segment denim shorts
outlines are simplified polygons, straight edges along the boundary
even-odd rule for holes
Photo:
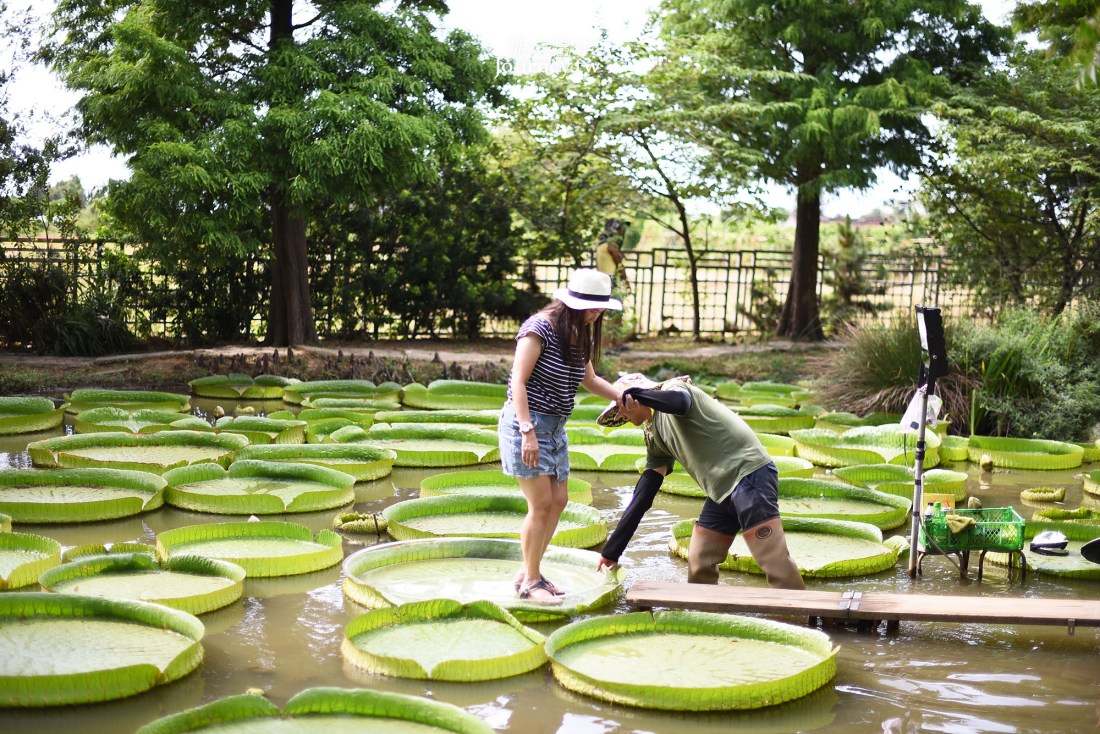
[[[745,476],[738,484],[735,490],[721,503],[717,503],[708,497],[705,501],[697,522],[701,527],[734,537],[741,530],[755,526],[779,516],[778,497],[778,473],[774,462],[771,462]]]
[[[522,436],[519,431],[514,406],[510,401],[503,406],[498,425],[499,449],[503,472],[510,477],[531,478],[542,476],[551,476],[558,482],[567,480],[570,471],[567,436],[564,428],[567,417],[545,414],[531,411],[531,419],[539,448],[539,460],[537,468],[528,466],[522,462],[521,445]]]

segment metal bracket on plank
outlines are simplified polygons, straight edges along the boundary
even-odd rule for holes
[[[838,605],[838,609],[848,611],[858,610],[863,591],[845,591]]]

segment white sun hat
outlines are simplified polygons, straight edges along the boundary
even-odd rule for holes
[[[579,310],[592,309],[603,309],[622,310],[622,303],[617,299],[611,297],[612,286],[610,277],[606,274],[592,268],[581,268],[573,272],[566,287],[556,289],[552,294],[554,298],[563,302],[571,308]]]

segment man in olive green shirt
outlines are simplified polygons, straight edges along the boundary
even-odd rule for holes
[[[750,427],[726,406],[684,380],[671,380],[660,386],[639,375],[627,375],[615,384],[623,390],[623,402],[616,412],[609,408],[601,418],[604,425],[627,422],[646,427],[647,464],[630,504],[601,554],[600,568],[614,566],[667,475],[677,460],[708,495],[693,530],[689,551],[689,583],[718,583],[718,564],[725,560],[738,531],[742,532],[751,555],[767,576],[770,587],[804,590],[805,585],[787,547],[778,508],[778,477],[775,465]]]

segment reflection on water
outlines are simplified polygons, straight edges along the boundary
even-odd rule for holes
[[[499,731],[601,734],[605,732],[780,733],[799,731],[838,732],[1096,732],[1100,685],[1100,630],[1079,627],[1072,637],[1059,628],[917,623],[904,623],[897,635],[826,626],[824,630],[840,648],[834,683],[802,699],[758,711],[706,714],[647,711],[604,703],[565,690],[554,681],[549,667],[514,678],[468,684],[402,680],[367,673],[345,663],[340,651],[345,625],[365,610],[344,598],[340,565],[307,575],[247,581],[243,600],[205,616],[204,664],[185,679],[130,699],[103,704],[43,710],[0,710],[0,731],[69,734],[130,732],[157,717],[257,687],[279,705],[303,689],[316,686],[361,687],[418,695],[463,706]],[[909,579],[905,565],[866,578],[810,580],[810,589],[934,594],[950,605],[951,595],[1099,598],[1100,583],[1029,576],[1026,582],[987,562],[982,583],[977,582],[974,562],[966,579],[943,557],[928,557],[917,580]],[[643,521],[625,559],[627,587],[638,579],[685,580],[687,564],[667,551],[669,528],[678,520],[694,517],[702,501],[661,494]],[[188,525],[240,519],[164,508],[132,518],[84,525],[16,525],[15,530],[53,537],[67,547],[85,543],[154,542],[157,533]],[[988,507],[1013,506],[1027,519],[1035,509],[1020,502],[1019,491],[1030,486],[1063,486],[1068,490],[1062,508],[1100,503],[1084,496],[1078,470],[1062,472],[984,472],[965,464],[951,467],[970,472],[969,490]],[[377,512],[395,502],[417,496],[420,481],[445,469],[398,469],[390,477],[357,485],[356,512]],[[612,526],[631,497],[633,475],[577,473],[593,484],[593,504]],[[0,465],[28,466],[26,442],[61,434],[59,430],[32,436],[0,437]],[[334,512],[272,517],[302,524],[315,532],[330,525]],[[763,577],[724,573],[720,583],[735,586],[765,586]],[[388,539],[348,535],[345,540],[345,555]],[[633,611],[623,599],[604,613]],[[554,631],[557,623],[533,625],[543,635]],[[213,411],[212,405],[196,401],[199,410]],[[265,410],[285,407],[276,401]]]

